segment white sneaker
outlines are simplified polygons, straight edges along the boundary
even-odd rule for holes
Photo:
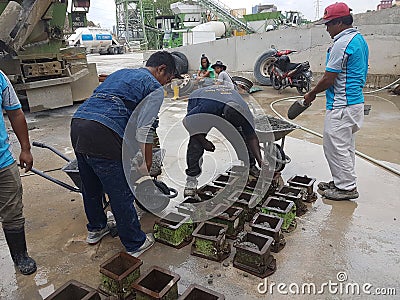
[[[184,198],[188,197],[192,197],[196,196],[197,192],[197,186],[198,184],[197,177],[187,176],[186,183],[184,190]]]
[[[92,244],[92,245],[97,243],[106,235],[110,233],[110,230],[108,226],[106,224],[106,227],[105,227],[99,231],[93,231],[95,232],[89,231],[88,230],[88,235],[86,241],[88,244]]]
[[[137,258],[139,256],[147,250],[151,248],[154,244],[155,241],[152,233],[148,233],[147,235],[146,233],[146,237],[145,241],[139,249],[135,251],[128,251],[127,253],[132,256]]]

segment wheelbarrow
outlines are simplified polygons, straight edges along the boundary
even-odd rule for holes
[[[81,179],[79,173],[77,161],[76,159],[71,159],[66,156],[53,147],[46,145],[46,144],[34,141],[32,144],[33,146],[48,149],[62,158],[68,163],[60,169],[64,172],[69,176],[75,185],[75,186],[70,185],[51,176],[37,169],[33,168],[30,170],[34,173],[50,181],[67,189],[71,191],[81,193],[82,184]]]
[[[271,116],[263,115],[256,115],[254,119],[255,123],[255,130],[260,142],[263,144],[264,152],[269,148],[269,153],[264,153],[267,154],[271,160],[275,162],[275,172],[279,172],[283,170],[286,164],[290,163],[291,159],[285,154],[283,150],[284,148],[285,136],[299,127],[288,122]],[[267,148],[267,144],[269,144],[272,143],[271,147]],[[281,144],[273,143],[281,140]]]
[[[160,212],[166,207],[167,207],[171,198],[175,198],[178,194],[177,190],[166,186],[163,182],[156,180],[157,175],[161,174],[161,165],[165,151],[164,149],[153,149],[153,164],[157,163],[160,170],[155,170],[152,168],[150,175],[154,174],[153,179],[154,186],[156,186],[163,196],[162,198],[158,192],[156,197],[152,197],[151,190],[147,187],[149,183],[146,183],[146,195],[144,199],[142,197],[140,202],[136,201],[139,207],[144,210],[154,212]],[[81,178],[79,173],[78,164],[76,159],[71,159],[66,156],[53,147],[39,142],[33,142],[32,146],[48,149],[62,158],[68,163],[60,169],[67,174],[73,182],[75,186],[70,185],[43,172],[34,168],[31,169],[32,172],[48,180],[73,192],[81,193],[82,189],[82,185]],[[103,208],[105,209],[109,206],[109,202],[105,194],[103,196]],[[139,185],[136,189],[142,190]],[[144,201],[146,205],[142,205]]]

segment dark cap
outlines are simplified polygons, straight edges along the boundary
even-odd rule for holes
[[[351,10],[345,3],[341,2],[337,2],[325,8],[323,18],[315,23],[317,25],[325,24],[337,18],[343,17],[351,15],[352,8]]]
[[[227,68],[222,62],[223,61],[217,60],[216,63],[211,66],[211,68],[215,69],[215,67],[220,67],[224,70],[228,69]]]

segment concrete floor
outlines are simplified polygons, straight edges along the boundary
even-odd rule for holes
[[[337,274],[344,271],[349,279],[343,283],[372,284],[370,299],[380,298],[375,294],[376,288],[394,288],[400,294],[399,255],[400,242],[398,238],[400,202],[400,177],[357,157],[358,188],[361,196],[355,201],[335,202],[319,198],[315,203],[308,205],[310,211],[298,219],[298,228],[293,232],[285,235],[288,245],[278,254],[273,254],[277,261],[277,272],[268,278],[268,284],[275,282],[273,297],[278,299],[288,297],[277,292],[278,283],[293,284],[313,283],[318,287],[330,281],[338,283]],[[0,283],[0,299],[43,299],[69,279],[75,279],[96,288],[100,282],[99,265],[123,248],[118,238],[107,236],[96,246],[89,246],[84,242],[86,235],[86,220],[80,194],[70,192],[36,175],[26,174],[22,179],[24,187],[24,209],[29,253],[37,260],[38,270],[34,275],[24,276],[15,272],[2,232],[0,234],[0,268],[2,275]],[[180,274],[179,289],[181,294],[190,283],[197,283],[222,293],[229,299],[266,299],[270,295],[258,293],[258,286],[263,280],[234,268],[231,263],[234,251],[228,259],[229,266],[191,256],[189,246],[178,250],[156,243],[154,247],[140,257],[143,261],[142,271],[155,264]],[[400,169],[400,135],[398,129],[400,125],[399,96],[391,96],[384,92],[375,97],[367,97],[366,102],[372,105],[372,110],[357,138],[357,149]],[[166,100],[164,106],[169,108],[161,113],[159,133],[162,145],[167,151],[164,166],[163,180],[176,188],[182,193],[187,135],[180,123],[186,109],[186,102]],[[320,144],[322,140],[296,129],[286,138],[285,151],[293,160],[284,170],[282,175],[285,181],[295,174],[316,177],[317,181],[330,180],[330,175]],[[69,138],[69,125],[70,119],[77,106],[27,115],[31,141],[40,141],[55,147],[68,156],[74,157]],[[229,147],[216,132],[213,138],[217,148],[215,155],[205,157],[205,171],[201,178],[202,184],[229,167]],[[321,132],[323,119],[323,98],[296,120],[302,125]],[[66,162],[45,149],[33,149],[36,168],[43,170],[59,168]],[[255,100],[270,114],[269,105],[274,99],[297,95],[294,89],[288,89],[279,94],[270,87],[263,87],[263,91],[254,94]],[[363,296],[355,297],[344,292],[330,293],[326,287],[322,295],[299,295],[300,299],[320,299],[367,298]],[[98,73],[111,71],[116,60],[109,57],[91,56],[91,60],[100,61],[102,66]],[[143,229],[150,232],[155,220],[154,216],[140,212]],[[53,176],[70,183],[69,178],[60,170],[48,172]],[[275,106],[282,114],[286,111],[290,103],[282,102]],[[213,284],[207,284],[207,276],[214,274]],[[130,58],[128,54],[122,58],[124,67]],[[181,195],[176,200],[182,200]]]

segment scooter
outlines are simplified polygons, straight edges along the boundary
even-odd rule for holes
[[[288,54],[295,52],[295,50],[282,50],[284,51],[279,51],[274,55],[278,58],[269,66],[268,72],[270,76],[271,83],[274,89],[278,90],[283,89],[287,87],[296,87],[298,92],[303,95],[309,91],[310,89],[312,77],[312,72],[310,69],[310,65],[308,61],[301,63],[291,63]]]

